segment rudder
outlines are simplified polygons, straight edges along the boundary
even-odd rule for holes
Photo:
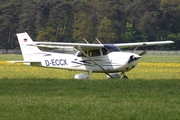
[[[35,45],[33,45],[33,41],[30,37],[25,31],[24,33],[20,33],[16,34],[18,39],[18,40],[21,50],[24,60],[25,61],[31,61],[36,59],[38,59],[34,57],[34,53],[35,54],[43,52]]]

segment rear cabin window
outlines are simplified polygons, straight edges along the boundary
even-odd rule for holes
[[[89,53],[90,58],[91,57],[96,56],[100,56],[101,54],[100,55],[100,50],[99,49],[97,50],[90,50]]]
[[[101,55],[99,48],[98,50],[93,50],[85,51],[85,55],[86,54],[90,57],[99,56]],[[86,57],[86,56],[80,52],[78,52],[77,57]]]

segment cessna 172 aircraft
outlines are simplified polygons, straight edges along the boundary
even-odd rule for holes
[[[96,40],[100,43],[98,44],[89,44],[85,39],[86,43],[73,43],[51,42],[34,42],[26,32],[22,33],[20,33],[16,34],[18,38],[24,61],[12,61],[15,63],[19,62],[28,64],[32,66],[44,67],[51,68],[57,68],[82,71],[86,71],[89,73],[85,74],[79,74],[75,75],[75,79],[88,79],[90,74],[93,72],[103,73],[107,74],[108,79],[109,78],[128,78],[125,74],[125,72],[132,70],[137,65],[138,61],[143,53],[139,54],[132,53],[128,52],[122,52],[119,48],[124,48],[135,47],[134,51],[140,46],[146,46],[164,44],[175,43],[172,41],[165,41],[147,42],[131,43],[109,44],[102,44],[100,41]],[[72,50],[72,49],[77,51],[76,54],[69,54],[61,53],[47,52],[40,50],[39,47],[52,48],[67,49]],[[117,73],[120,71],[121,75]]]

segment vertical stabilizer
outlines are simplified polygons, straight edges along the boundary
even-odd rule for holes
[[[38,54],[43,52],[40,50],[39,49],[35,44],[33,46],[33,41],[30,37],[25,31],[24,33],[20,33],[16,34],[18,39],[18,40],[21,50],[24,60],[24,61],[28,61],[37,60],[37,58]],[[35,55],[36,53],[37,55]]]

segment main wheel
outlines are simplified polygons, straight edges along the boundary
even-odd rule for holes
[[[76,74],[75,77],[75,79],[82,80],[87,80],[89,77],[89,75],[85,74]]]

